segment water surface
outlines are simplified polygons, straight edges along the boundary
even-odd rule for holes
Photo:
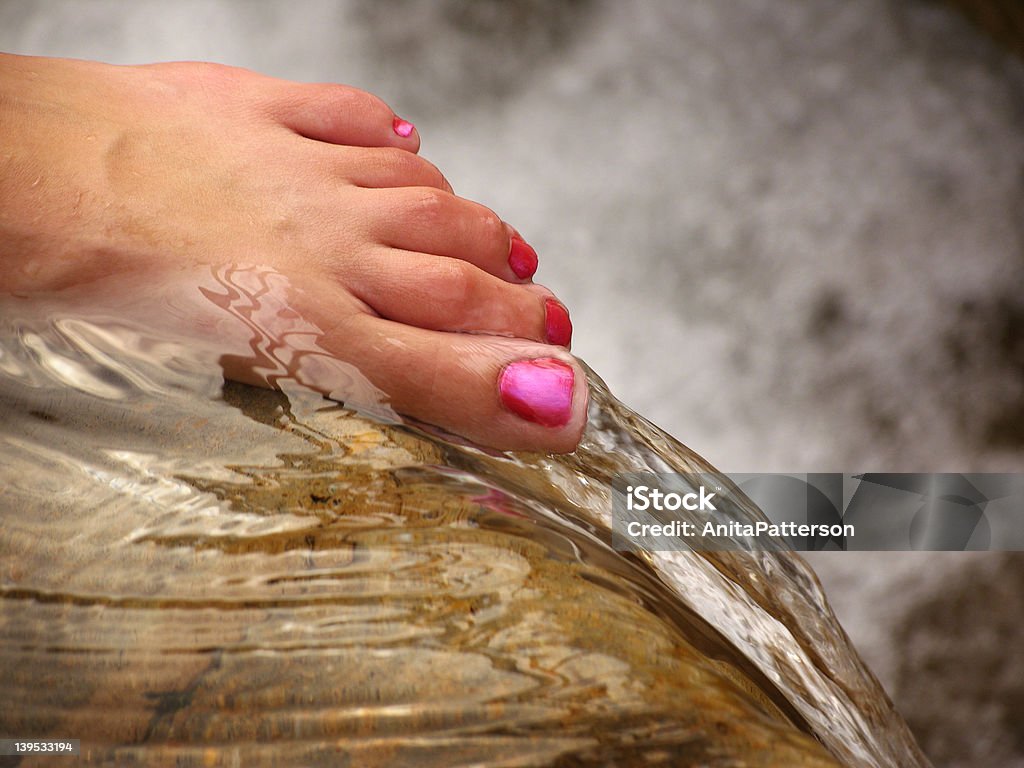
[[[513,455],[482,450],[400,421],[384,404],[370,405],[357,366],[333,360],[316,346],[317,328],[279,311],[280,275],[240,268],[207,276],[206,290],[163,286],[144,296],[148,315],[116,302],[85,302],[82,295],[3,299],[0,315],[0,398],[5,419],[0,441],[0,686],[0,733],[23,736],[79,738],[90,762],[122,765],[859,765],[925,765],[902,722],[837,627],[812,574],[795,555],[741,552],[622,554],[610,548],[610,479],[622,471],[707,471],[705,462],[614,400],[593,376],[590,424],[579,450],[571,456]],[[226,353],[258,359],[280,387],[276,392],[224,381],[219,365]],[[341,382],[363,406],[355,410],[323,395]],[[188,333],[188,322],[210,305],[206,333]],[[740,514],[758,515],[737,497]]]

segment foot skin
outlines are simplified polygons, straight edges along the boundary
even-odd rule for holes
[[[572,331],[566,310],[549,291],[529,281],[537,265],[536,253],[490,209],[456,196],[438,169],[418,156],[419,137],[414,127],[369,93],[338,85],[296,84],[218,65],[181,63],[122,68],[89,62],[0,56],[0,292],[23,296],[74,288],[114,275],[130,275],[140,288],[169,269],[222,268],[258,264],[286,276],[298,289],[290,294],[291,309],[323,330],[319,344],[340,360],[355,364],[397,411],[498,449],[568,452],[576,447],[586,422],[586,377],[567,349]],[[230,371],[236,378],[259,379],[252,372]]]

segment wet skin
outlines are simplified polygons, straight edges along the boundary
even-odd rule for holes
[[[144,298],[147,288],[175,273],[214,271],[257,265],[287,277],[286,309],[317,328],[319,346],[337,359],[355,365],[398,412],[494,448],[562,452],[574,450],[586,423],[586,378],[568,350],[572,328],[565,307],[546,289],[531,282],[538,256],[517,231],[486,207],[455,195],[439,169],[419,156],[419,132],[374,95],[341,85],[292,83],[225,66],[189,62],[122,68],[90,62],[0,55],[0,292],[24,298],[67,291],[80,293],[117,275],[126,292]],[[264,375],[228,354],[227,376],[267,384]],[[197,315],[189,325],[208,341],[211,323]],[[342,400],[365,396],[327,385],[322,388]],[[119,312],[131,302],[110,300]]]

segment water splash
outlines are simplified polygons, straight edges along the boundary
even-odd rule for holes
[[[0,397],[6,416],[0,439],[4,513],[0,526],[0,680],[10,696],[0,707],[0,731],[81,738],[93,761],[331,762],[341,753],[360,764],[697,763],[712,765],[832,765],[814,739],[850,766],[926,765],[902,721],[839,629],[814,576],[799,557],[784,553],[728,552],[622,554],[610,548],[611,480],[625,471],[709,472],[705,461],[617,402],[592,371],[590,424],[578,451],[566,457],[496,453],[441,438],[425,427],[400,426],[359,372],[319,349],[317,330],[278,301],[281,277],[258,269],[219,271],[202,294],[163,293],[163,317],[192,317],[215,305],[216,348],[175,329],[125,319],[124,308],[104,314],[55,301],[5,302],[0,322]],[[278,393],[224,382],[220,373],[226,338],[234,339],[232,354],[257,359]],[[322,397],[342,392],[363,404],[359,413]],[[737,515],[759,515],[741,495],[733,495]]]
[[[797,718],[838,757],[850,765],[928,765],[912,737],[873,674],[865,667],[838,623],[813,572],[799,555],[784,551],[711,551],[689,552],[654,551],[640,556],[672,597],[704,620],[768,680],[773,699],[782,706],[791,705]],[[717,472],[704,459],[615,399],[597,375],[588,369],[592,398],[588,430],[576,454],[566,457],[491,456],[465,448],[451,449],[445,457],[451,465],[461,465],[478,477],[513,477],[513,486],[519,494],[540,501],[536,511],[555,510],[563,522],[577,521],[610,546],[612,482],[616,475],[629,472],[674,472],[693,478],[696,487],[700,475]],[[725,477],[720,475],[724,489],[719,496],[740,522],[765,519],[760,511]],[[739,668],[751,673],[741,660]],[[728,663],[738,664],[733,653]]]

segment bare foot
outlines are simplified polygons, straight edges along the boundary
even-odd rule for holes
[[[353,364],[389,398],[393,409],[495,448],[565,452],[575,448],[586,422],[586,377],[567,350],[572,332],[567,311],[547,290],[530,283],[537,256],[512,228],[486,207],[455,196],[439,170],[418,156],[419,134],[375,96],[345,86],[296,84],[218,65],[181,63],[122,68],[88,62],[0,55],[0,292],[26,297],[80,286],[113,275],[131,275],[139,291],[168,270],[262,265],[290,279],[289,308],[321,329],[321,345],[339,359]],[[228,371],[242,379],[260,379],[258,372]]]

